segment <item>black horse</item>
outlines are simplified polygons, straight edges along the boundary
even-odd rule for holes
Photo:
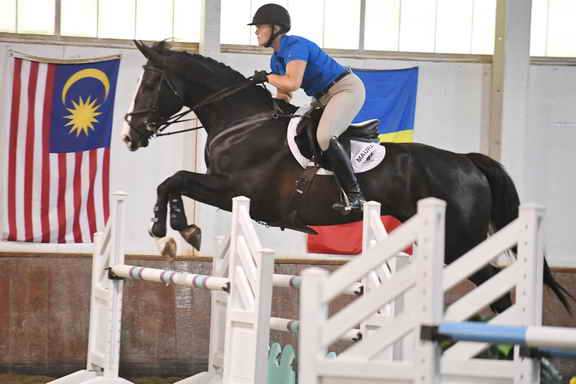
[[[147,146],[150,138],[173,120],[184,105],[193,109],[207,133],[205,157],[208,170],[207,175],[181,170],[158,185],[151,235],[165,237],[168,208],[170,204],[170,224],[198,249],[200,239],[198,227],[186,224],[181,195],[229,211],[233,197],[243,195],[251,199],[251,218],[273,225],[308,231],[308,225],[333,225],[362,220],[361,212],[344,216],[331,207],[341,198],[333,176],[318,176],[313,179],[304,198],[298,205],[297,215],[302,225],[287,225],[286,218],[293,210],[293,198],[297,182],[303,171],[291,154],[286,141],[286,134],[289,117],[277,114],[272,97],[265,88],[252,83],[237,71],[208,57],[171,50],[163,41],[150,47],[140,42],[134,43],[148,60],[131,112],[126,116],[130,129],[123,136],[131,151]],[[366,199],[381,202],[383,215],[392,215],[403,222],[415,214],[418,200],[428,197],[435,197],[447,201],[446,221],[445,262],[449,264],[484,240],[492,232],[497,231],[518,217],[519,197],[512,180],[499,163],[480,153],[460,154],[417,143],[386,143],[386,157],[380,165],[370,171],[357,175]],[[546,262],[544,280],[567,308],[566,291],[553,277]],[[471,276],[472,283],[479,285],[497,273],[497,267],[488,266]],[[499,313],[512,304],[509,293],[491,306]],[[287,109],[293,112],[295,107],[288,105]]]

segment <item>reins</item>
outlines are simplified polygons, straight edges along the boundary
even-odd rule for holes
[[[201,102],[191,107],[187,107],[188,110],[179,113],[170,117],[158,130],[159,133],[154,134],[158,137],[171,135],[200,129],[204,127],[202,125],[191,128],[165,133],[160,133],[169,126],[176,123],[194,120],[192,119],[181,120],[181,118],[197,109],[223,99],[241,91],[255,84],[254,83],[252,78],[249,78],[240,84],[229,87],[216,92]],[[169,82],[168,83],[170,88],[175,95],[179,96]]]
[[[252,76],[238,84],[217,91],[200,102],[190,107],[186,107],[186,110],[170,116],[162,121],[149,123],[154,129],[153,124],[158,126],[150,137],[157,137],[166,136],[193,131],[204,128],[202,125],[170,132],[162,133],[165,129],[174,124],[194,120],[196,119],[182,119],[190,113],[205,106],[221,100],[239,92],[255,84]],[[171,92],[185,105],[185,101],[182,95],[170,80],[165,71],[149,65],[145,65],[143,69],[160,72],[162,76],[158,86],[157,95],[158,99],[161,85],[164,80]],[[286,113],[273,101],[273,113],[269,116],[273,119],[302,117],[306,115],[298,115],[291,113]],[[135,115],[153,112],[157,112],[159,103],[155,100],[153,107],[148,109],[133,112],[126,114],[125,119],[129,122],[129,117]]]

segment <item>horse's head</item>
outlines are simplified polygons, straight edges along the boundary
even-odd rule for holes
[[[147,146],[151,136],[158,132],[159,128],[168,121],[170,117],[180,110],[184,104],[184,80],[174,72],[171,67],[172,60],[166,55],[167,49],[165,42],[156,43],[152,48],[141,42],[135,41],[135,45],[148,60],[139,81],[131,109],[125,116],[126,124],[122,133],[123,140],[133,152],[141,147]]]
[[[207,123],[217,126],[226,126],[227,119],[235,120],[264,111],[270,111],[272,107],[272,99],[269,92],[263,87],[256,86],[253,82],[247,82],[244,76],[228,66],[209,57],[172,50],[165,41],[156,43],[150,48],[143,43],[135,41],[135,45],[148,60],[138,86],[130,112],[125,115],[126,124],[122,133],[123,139],[132,151],[148,145],[149,139],[174,121],[173,117],[184,106],[192,107],[202,121],[204,128],[208,129]]]

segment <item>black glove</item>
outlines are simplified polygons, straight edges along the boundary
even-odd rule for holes
[[[264,83],[268,81],[268,78],[267,80],[268,73],[265,71],[255,71],[254,75],[252,77],[253,82],[257,84]]]

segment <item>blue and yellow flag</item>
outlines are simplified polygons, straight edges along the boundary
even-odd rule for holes
[[[353,122],[357,122],[376,118],[380,120],[380,142],[413,142],[413,136],[418,76],[418,66],[413,68],[394,70],[377,70],[353,69],[354,73],[362,79],[366,89],[366,102]]]

